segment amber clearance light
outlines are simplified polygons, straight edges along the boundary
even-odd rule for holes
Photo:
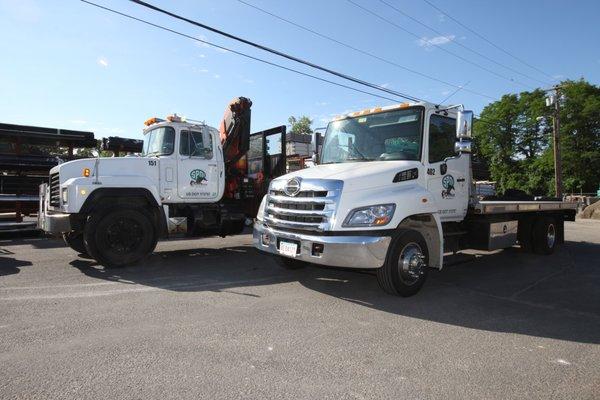
[[[84,168],[83,171],[83,176],[86,177],[90,177],[90,175],[91,173],[89,168]]]

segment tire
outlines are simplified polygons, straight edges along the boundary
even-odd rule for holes
[[[89,254],[85,246],[83,238],[83,232],[76,232],[72,231],[72,232],[63,233],[63,239],[67,245],[76,252],[77,252],[80,257],[89,259],[93,258]]]
[[[101,264],[108,268],[122,267],[137,263],[152,253],[157,244],[157,235],[156,230],[151,221],[151,217],[146,210],[138,208],[121,207],[102,210],[92,215],[86,224],[83,237],[86,248],[89,254]]]
[[[548,217],[538,217],[535,221],[533,227],[533,249],[536,254],[547,255],[552,254],[554,251],[558,242],[558,227],[554,218]]]
[[[407,297],[414,295],[421,289],[427,277],[428,263],[429,258],[427,246],[423,237],[419,232],[412,230],[404,230],[397,234],[392,240],[384,265],[377,270],[377,279],[380,286],[383,290],[389,294]]]
[[[306,262],[295,259],[279,256],[275,256],[278,264],[285,269],[292,270],[296,270],[304,268],[309,264]]]
[[[518,221],[518,232],[517,234],[519,243],[522,251],[529,253],[533,251],[533,242],[532,238],[533,234],[532,230],[533,230],[533,218],[525,218]]]

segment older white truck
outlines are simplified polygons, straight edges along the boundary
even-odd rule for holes
[[[267,177],[260,171],[273,157],[266,157],[266,135],[250,137],[250,100],[240,96],[229,104],[219,130],[199,122],[186,121],[176,115],[167,116],[166,120],[151,118],[145,122],[143,152],[141,157],[100,158],[82,159],[61,164],[51,169],[48,184],[40,185],[38,227],[51,234],[61,234],[69,246],[82,255],[90,257],[108,267],[121,267],[137,262],[152,252],[159,238],[175,234],[191,236],[219,235],[223,236],[242,232],[247,216],[253,216],[252,206],[257,190]],[[249,163],[257,170],[249,174]],[[253,137],[257,146],[250,148]],[[280,132],[274,127],[269,134]],[[285,141],[285,130],[280,139]]]
[[[338,118],[328,124],[322,151],[316,167],[290,173],[272,181],[267,195],[263,198],[254,226],[253,238],[256,249],[275,255],[285,268],[298,268],[309,263],[332,266],[375,270],[379,284],[388,293],[409,297],[418,292],[426,280],[428,268],[443,268],[445,252],[471,248],[490,250],[510,247],[518,243],[522,248],[541,254],[551,254],[564,239],[564,221],[575,219],[575,205],[552,199],[535,201],[533,197],[518,201],[502,197],[487,201],[477,198],[472,177],[471,153],[471,129],[473,112],[463,110],[462,106],[444,107],[426,103],[404,103],[398,105],[355,112]]]

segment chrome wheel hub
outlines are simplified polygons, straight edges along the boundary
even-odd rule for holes
[[[547,244],[549,248],[552,248],[554,246],[556,235],[555,228],[553,224],[549,224],[551,225],[548,225],[547,238]]]
[[[418,280],[425,272],[426,264],[425,257],[421,248],[417,243],[410,243],[405,245],[400,254],[398,262],[398,267],[400,279],[406,284],[411,285],[418,281]]]

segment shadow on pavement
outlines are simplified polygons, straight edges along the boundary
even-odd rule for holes
[[[286,272],[276,267],[270,258],[259,254],[250,246],[233,246],[221,248],[201,248],[171,251],[154,252],[149,258],[138,265],[122,268],[105,268],[92,260],[76,259],[69,263],[86,275],[95,278],[128,284],[137,284],[175,291],[223,291],[231,288],[273,284],[297,280]],[[249,295],[254,298],[259,296],[243,293],[235,293]]]
[[[62,238],[56,237],[45,236],[38,231],[24,231],[26,232],[6,233],[0,232],[0,246],[29,245],[37,249],[48,249],[66,247],[66,245]]]
[[[582,242],[568,242],[550,257],[522,253],[517,249],[510,249],[494,254],[460,255],[442,271],[431,270],[428,281],[420,293],[410,298],[404,298],[387,295],[379,289],[373,272],[352,271],[312,266],[301,270],[291,271],[280,268],[273,258],[259,253],[249,245],[214,249],[205,248],[155,253],[142,265],[120,269],[105,269],[91,261],[77,260],[70,263],[83,273],[94,278],[144,285],[175,291],[228,291],[232,288],[298,282],[308,289],[363,306],[393,314],[486,331],[502,332],[588,343],[600,343],[600,267],[598,260],[600,245]],[[256,297],[256,294],[237,293]]]
[[[0,277],[3,276],[16,274],[20,272],[20,267],[31,266],[32,262],[20,260],[10,257],[10,254],[5,253],[1,251],[4,249],[0,249],[0,269]]]

